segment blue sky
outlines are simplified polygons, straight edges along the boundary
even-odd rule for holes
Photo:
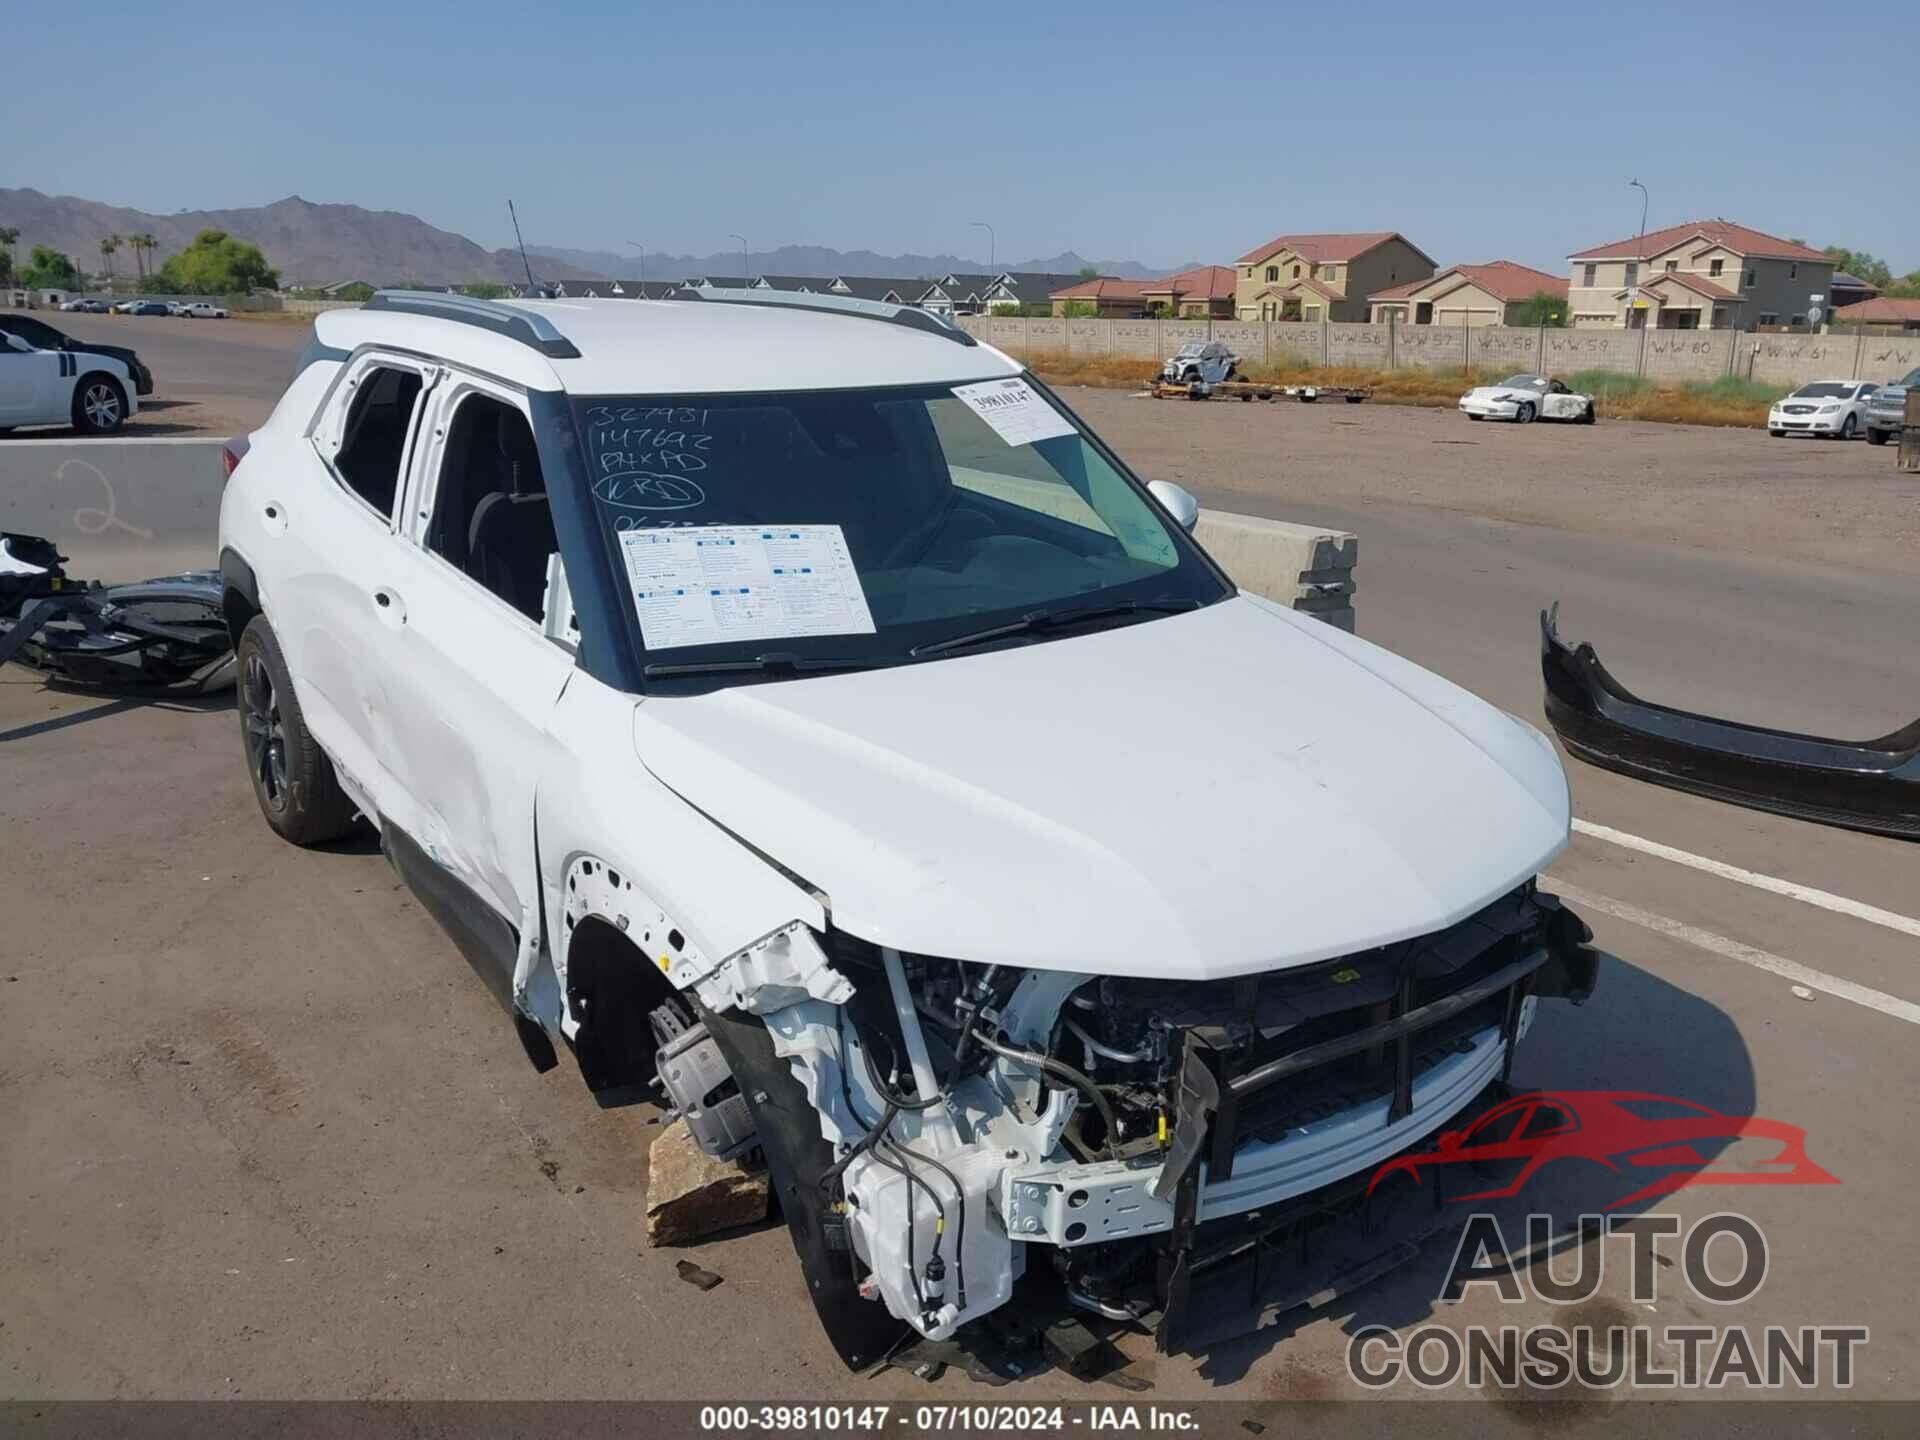
[[[1767,4],[1459,6],[1185,6],[1177,4],[835,5],[392,4],[132,5],[89,0],[83,21],[53,6],[28,7],[10,19],[0,182],[162,211],[265,203],[289,195],[412,212],[492,247],[511,243],[503,199],[516,200],[530,243],[697,253],[786,243],[987,256],[979,219],[995,225],[1001,262],[1073,249],[1092,257],[1225,260],[1282,231],[1400,229],[1443,264],[1508,257],[1558,270],[1570,251],[1634,233],[1640,220],[1636,175],[1651,188],[1650,228],[1711,214],[1920,267],[1920,188],[1912,184],[1920,33],[1893,6],[1838,13]],[[1856,51],[1823,62],[1810,38],[1823,20]]]

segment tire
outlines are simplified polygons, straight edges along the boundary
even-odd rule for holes
[[[1843,441],[1850,441],[1855,438],[1857,426],[1856,416],[1850,413],[1845,419],[1842,429],[1839,433],[1838,438]]]
[[[1595,424],[1597,419],[1595,407],[1590,403],[1583,414],[1579,423],[1590,425]]]
[[[1515,423],[1523,425],[1532,423],[1536,416],[1536,406],[1531,402],[1522,402],[1517,409],[1515,417]]]
[[[72,422],[75,429],[86,434],[101,435],[116,433],[125,422],[127,411],[126,394],[119,382],[110,375],[95,371],[83,377],[75,387],[72,405]]]
[[[1481,421],[1484,417],[1480,415],[1468,412],[1467,417],[1469,420],[1477,423]]]
[[[355,807],[339,785],[330,761],[307,731],[276,636],[264,616],[256,616],[247,626],[237,648],[238,702],[243,750],[256,797],[268,825],[285,840],[300,846],[316,845],[345,835],[354,825]]]
[[[1774,438],[1785,438],[1786,434],[1785,430],[1773,429],[1768,432]]]
[[[1866,431],[1866,437],[1869,444],[1879,446],[1887,443],[1890,432],[1868,427]]]

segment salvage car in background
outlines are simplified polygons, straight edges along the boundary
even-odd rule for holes
[[[1562,381],[1538,374],[1523,373],[1511,376],[1495,385],[1475,387],[1460,398],[1458,409],[1472,420],[1497,419],[1526,424],[1538,419],[1593,423],[1596,417],[1593,396],[1571,391]]]
[[[1782,438],[1793,433],[1805,433],[1827,438],[1849,440],[1866,424],[1868,403],[1879,387],[1875,384],[1850,380],[1822,380],[1806,383],[1771,406],[1768,417],[1768,431],[1774,438]]]
[[[1211,385],[1229,380],[1236,372],[1238,358],[1225,343],[1217,341],[1193,341],[1183,345],[1162,366],[1161,379],[1176,383],[1200,382]]]
[[[267,824],[294,844],[323,844],[366,817],[395,868],[495,993],[537,1069],[569,1056],[602,1104],[663,1091],[712,1155],[762,1149],[824,1330],[849,1365],[869,1365],[913,1333],[940,1340],[1006,1304],[1030,1265],[1100,1314],[1157,1317],[1163,1349],[1218,1312],[1204,1290],[1278,1234],[1383,1161],[1467,1111],[1508,1069],[1544,998],[1590,994],[1598,965],[1586,926],[1535,881],[1569,841],[1569,788],[1551,742],[1534,728],[1381,648],[1237,588],[1186,532],[1198,509],[1179,487],[1143,484],[1018,362],[914,308],[776,291],[708,290],[671,303],[491,302],[398,291],[317,318],[315,340],[266,426],[229,446],[220,527],[223,606],[238,646],[242,756]]]

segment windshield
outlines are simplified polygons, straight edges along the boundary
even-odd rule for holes
[[[1853,395],[1854,385],[1829,382],[1818,382],[1805,385],[1793,392],[1793,398],[1815,399],[1820,398],[1846,398]]]
[[[1542,376],[1531,374],[1518,374],[1507,378],[1500,383],[1501,388],[1522,388],[1545,389],[1547,382]]]
[[[859,668],[952,653],[975,645],[1026,643],[1097,625],[1128,623],[1222,599],[1232,591],[1146,492],[1029,377],[950,386],[688,397],[584,397],[573,402],[592,490],[592,510],[620,578],[629,635],[650,678],[691,670]],[[1010,625],[1019,633],[987,638],[981,630]]]

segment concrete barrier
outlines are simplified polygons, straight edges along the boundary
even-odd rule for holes
[[[1355,568],[1357,561],[1357,537],[1350,532],[1204,509],[1194,531],[1196,539],[1227,571],[1241,588],[1269,598],[1350,632],[1355,629]]]
[[[0,440],[0,529],[47,536],[69,559],[69,575],[121,582],[216,564],[218,515],[224,481],[217,439],[142,439],[42,440],[24,437]]]

